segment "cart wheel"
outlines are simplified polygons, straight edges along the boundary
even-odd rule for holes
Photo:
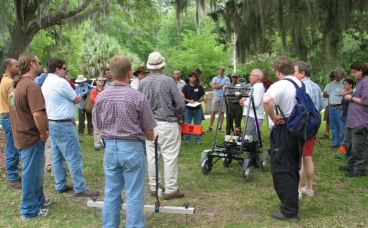
[[[246,182],[249,182],[253,180],[254,178],[254,168],[253,166],[249,166],[243,173],[243,177],[245,178]]]
[[[222,165],[225,167],[227,167],[232,163],[232,159],[230,158],[222,158]]]
[[[266,172],[267,171],[269,167],[268,160],[267,159],[265,160],[261,163],[261,167],[262,171]]]
[[[210,167],[209,162],[207,159],[205,159],[202,164],[201,166],[201,170],[203,174],[207,175],[212,169],[212,167]]]

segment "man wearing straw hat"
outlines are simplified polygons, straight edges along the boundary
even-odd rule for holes
[[[152,52],[148,58],[147,67],[150,71],[150,76],[141,81],[138,90],[147,96],[150,105],[158,125],[154,130],[155,134],[159,135],[158,142],[158,154],[159,158],[163,155],[164,161],[165,183],[165,193],[163,196],[165,200],[184,197],[184,193],[179,191],[177,182],[178,176],[178,170],[177,161],[181,143],[181,136],[178,121],[184,114],[186,106],[173,79],[163,74],[163,70],[166,62],[159,52]],[[146,141],[147,149],[147,155],[149,179],[149,183],[151,191],[151,196],[156,196],[155,152],[154,142]],[[159,184],[161,181],[160,174],[159,176]]]
[[[92,113],[87,112],[83,109],[83,105],[93,87],[87,83],[84,82],[88,80],[82,75],[78,75],[76,80],[74,81],[78,84],[76,88],[76,92],[81,96],[82,96],[82,101],[78,104],[79,122],[78,131],[79,135],[84,133],[85,125],[85,117],[87,117],[87,127],[88,133],[89,135],[93,135],[93,134]]]

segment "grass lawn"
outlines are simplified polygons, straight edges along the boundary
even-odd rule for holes
[[[304,197],[300,200],[299,223],[295,224],[284,221],[273,220],[269,215],[271,211],[279,209],[278,205],[279,201],[273,187],[271,173],[256,170],[255,179],[248,184],[244,180],[240,166],[234,161],[227,169],[223,167],[221,162],[216,163],[211,171],[207,176],[202,174],[199,162],[200,155],[203,150],[211,148],[213,133],[208,133],[202,136],[203,145],[185,145],[183,141],[178,162],[179,166],[179,188],[186,193],[184,198],[161,202],[165,206],[180,206],[187,202],[196,209],[196,214],[192,216],[177,214],[165,214],[145,212],[147,227],[308,227],[368,227],[368,177],[348,178],[336,169],[340,165],[344,165],[345,161],[332,158],[332,154],[336,152],[336,149],[329,148],[330,140],[320,140],[320,144],[316,142],[313,158],[315,165],[314,197]],[[19,205],[21,201],[21,192],[17,190],[7,190],[5,173],[1,172],[0,197],[1,202],[0,213],[0,227],[101,227],[100,216],[102,210],[86,207],[87,198],[76,198],[73,193],[57,194],[54,189],[54,180],[50,173],[45,173],[44,190],[46,196],[52,198],[49,215],[45,217],[26,220],[21,219]],[[94,151],[93,136],[85,135],[81,137],[84,156],[84,173],[89,188],[100,190],[101,195],[98,199],[103,201],[104,181],[104,175],[102,166],[103,156],[103,151]],[[268,137],[268,132],[264,123],[262,136],[265,150],[269,146]],[[155,199],[149,196],[148,184],[146,184],[146,193],[145,204],[154,204]],[[125,211],[121,212],[121,227],[124,227],[125,219]],[[222,141],[225,133],[218,133],[218,142]],[[206,120],[202,123],[206,130],[210,120]],[[320,135],[324,133],[324,122],[320,129]]]

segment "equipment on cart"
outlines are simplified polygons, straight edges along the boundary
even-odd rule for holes
[[[164,206],[161,205],[160,198],[161,194],[161,189],[159,189],[158,176],[158,136],[156,136],[155,143],[155,157],[156,185],[156,200],[154,205],[144,205],[144,211],[154,212],[167,213],[172,213],[190,215],[194,215],[195,213],[195,208],[193,207],[189,207],[190,203],[185,203],[182,207]],[[87,206],[90,207],[98,208],[102,208],[104,203],[103,201],[96,201],[96,198],[92,198],[92,200],[88,200],[87,202]],[[122,203],[121,208],[122,210],[126,210],[127,206],[127,204],[126,203]],[[123,202],[123,200],[120,201]]]
[[[261,135],[255,108],[253,94],[253,87],[247,85],[244,87],[238,85],[234,87],[224,87],[224,94],[220,102],[220,110],[222,110],[223,105],[227,105],[227,98],[235,96],[241,98],[245,97],[249,103],[248,107],[250,107],[244,120],[244,126],[242,134],[239,129],[234,130],[234,135],[226,135],[224,141],[220,144],[216,144],[217,134],[218,132],[219,118],[218,118],[211,149],[204,150],[201,154],[200,161],[202,173],[206,175],[212,170],[213,165],[221,159],[223,167],[227,167],[231,164],[233,160],[236,160],[242,169],[243,175],[247,182],[253,180],[254,176],[254,168],[260,167],[264,171],[266,171],[268,167],[268,161],[267,154],[269,154],[269,150],[265,150],[261,151],[262,145]],[[249,113],[252,108],[255,118],[255,122],[258,135],[258,140],[254,139],[253,135],[249,135],[246,130],[247,128]],[[226,113],[229,113],[228,108]]]

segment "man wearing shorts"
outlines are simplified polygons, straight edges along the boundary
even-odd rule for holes
[[[228,77],[224,76],[225,68],[221,65],[218,70],[219,75],[213,78],[212,83],[212,87],[214,90],[214,95],[213,97],[211,110],[210,125],[207,131],[207,132],[211,132],[213,130],[212,128],[217,112],[219,112],[219,129],[217,129],[221,132],[224,132],[223,128],[222,130],[222,125],[224,117],[224,113],[226,110],[226,105],[224,102],[220,111],[220,104],[223,94],[223,88],[230,84],[230,80]]]
[[[312,158],[316,136],[311,139],[306,140],[303,148],[302,155],[302,163],[301,168],[299,172],[300,176],[299,186],[298,189],[299,194],[298,196],[300,200],[303,194],[309,196],[314,196],[314,192],[312,188],[313,184],[314,172],[314,164]],[[310,79],[311,66],[303,61],[299,61],[294,63],[295,72],[295,76],[301,81],[305,84],[307,91],[313,102],[316,110],[320,111],[324,108],[324,104],[322,94],[322,92],[317,84]],[[304,175],[306,180],[306,187],[301,187]]]

